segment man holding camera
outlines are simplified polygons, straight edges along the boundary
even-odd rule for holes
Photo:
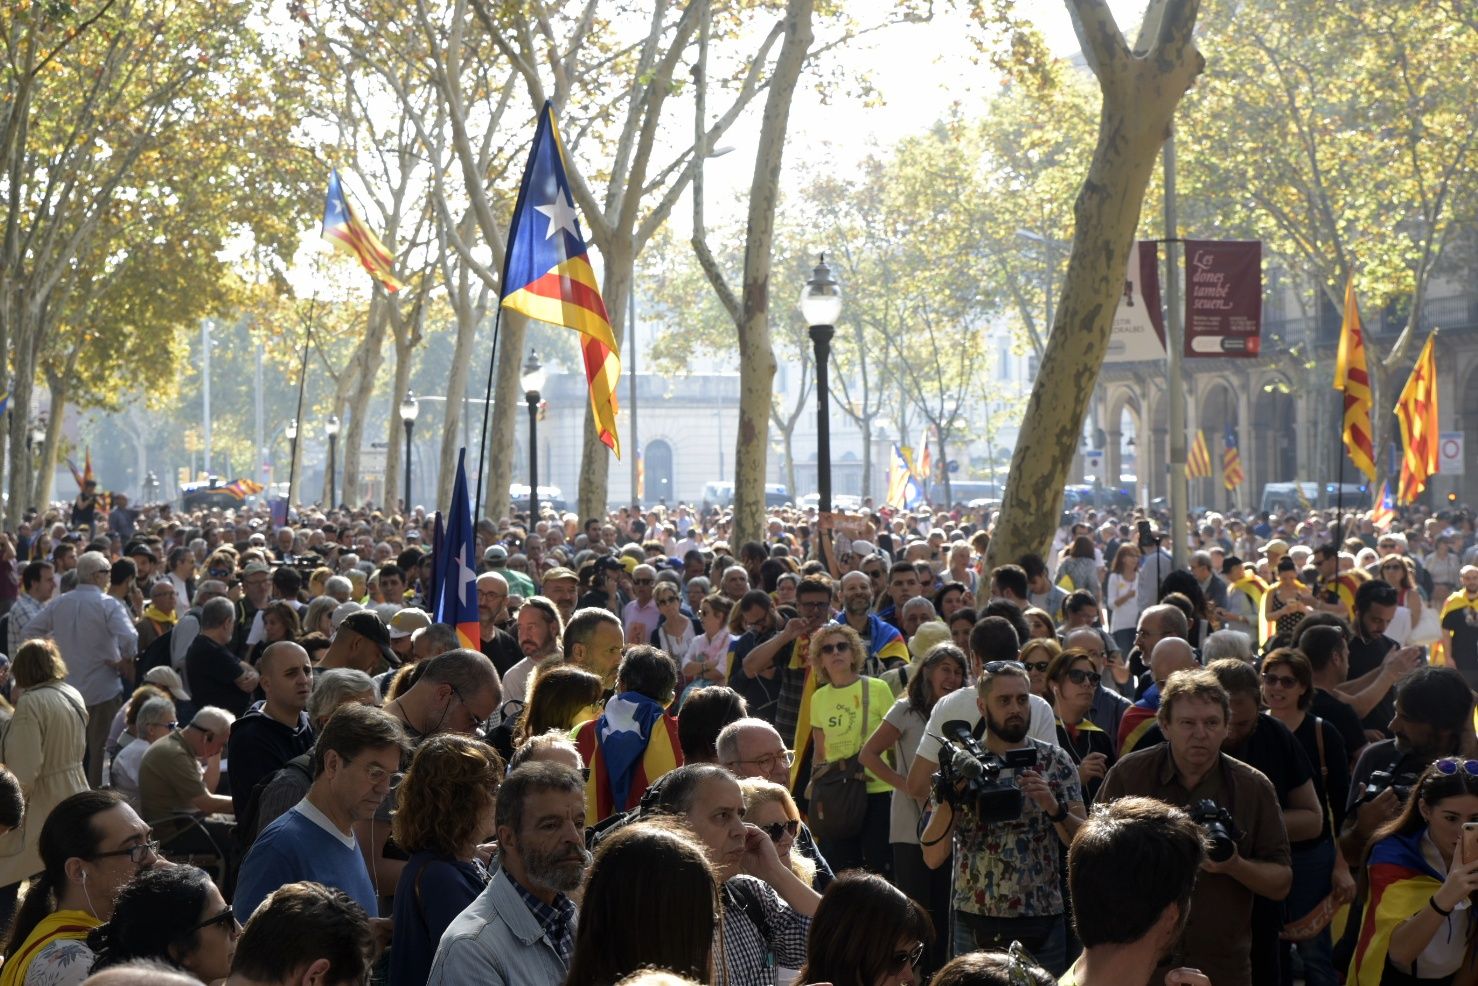
[[[1164,686],[1157,716],[1167,742],[1123,757],[1107,774],[1096,800],[1102,804],[1127,795],[1148,796],[1187,810],[1203,825],[1212,846],[1193,895],[1191,910],[1176,963],[1200,968],[1216,986],[1251,986],[1251,916],[1254,894],[1280,901],[1287,896],[1292,882],[1289,845],[1275,791],[1265,775],[1221,752],[1228,733],[1229,696],[1214,674],[1204,669],[1189,669],[1172,674]],[[1170,966],[1163,961],[1153,981],[1159,983]]]
[[[942,732],[956,742],[941,743],[938,754],[942,768],[935,794],[938,804],[920,839],[925,862],[934,869],[954,858],[953,907],[955,929],[952,953],[958,955],[980,949],[1004,949],[1019,940],[1044,968],[1059,976],[1066,968],[1066,931],[1059,865],[1062,850],[1085,817],[1082,790],[1073,762],[1061,748],[1027,736],[1031,716],[1030,681],[1025,669],[1016,662],[994,661],[984,665],[976,686],[976,702],[982,721],[971,729],[946,723]]]

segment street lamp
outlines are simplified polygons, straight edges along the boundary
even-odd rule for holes
[[[531,350],[523,367],[520,379],[525,392],[529,416],[529,533],[533,534],[538,517],[538,494],[537,490],[538,470],[537,439],[537,421],[540,392],[546,382],[546,375],[535,350]]]
[[[340,421],[336,415],[330,415],[325,424],[325,433],[327,437],[329,446],[328,466],[329,496],[328,509],[332,510],[336,501],[336,443],[340,428]]]
[[[827,377],[830,345],[836,323],[842,309],[842,292],[822,254],[800,297],[799,306],[813,344],[816,368],[817,416],[818,511],[831,512],[832,506],[829,436],[829,397]]]
[[[405,476],[404,513],[408,518],[411,508],[411,485],[412,477],[411,470],[412,436],[414,424],[419,412],[419,404],[412,391],[408,391],[399,406],[399,412],[405,431]]]

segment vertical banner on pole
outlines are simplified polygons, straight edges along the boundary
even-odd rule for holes
[[[1184,355],[1190,357],[1256,358],[1260,352],[1260,331],[1262,298],[1261,245],[1259,241],[1187,241],[1186,246],[1185,334]]]
[[[1161,292],[1155,241],[1140,241],[1132,245],[1122,293],[1114,318],[1111,337],[1104,363],[1120,363],[1165,359],[1165,332],[1161,307]]]

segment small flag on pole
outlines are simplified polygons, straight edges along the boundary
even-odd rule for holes
[[[1203,431],[1198,428],[1188,453],[1186,467],[1186,474],[1188,478],[1209,478],[1212,474],[1212,469],[1209,451]]]
[[[1371,521],[1378,530],[1385,531],[1390,527],[1396,516],[1391,494],[1387,482],[1382,480],[1371,515]]]
[[[1241,463],[1237,437],[1235,429],[1229,426],[1224,436],[1223,470],[1223,483],[1225,490],[1234,490],[1246,480]]]
[[[389,292],[397,292],[404,284],[392,274],[394,257],[374,233],[358,215],[344,194],[337,170],[331,171],[327,190],[325,210],[321,235],[338,249],[356,257],[368,273]]]

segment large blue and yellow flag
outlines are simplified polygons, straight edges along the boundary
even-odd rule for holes
[[[588,252],[571,195],[567,164],[550,102],[544,103],[512,219],[503,274],[501,305],[543,322],[566,327],[582,334],[581,347],[593,413],[601,441],[619,456],[617,387],[621,366],[616,343],[599,287],[588,260]]]
[[[338,249],[356,257],[367,271],[389,292],[396,292],[404,285],[391,271],[395,258],[357,214],[343,192],[337,169],[331,171],[327,192],[323,225],[321,235]]]

